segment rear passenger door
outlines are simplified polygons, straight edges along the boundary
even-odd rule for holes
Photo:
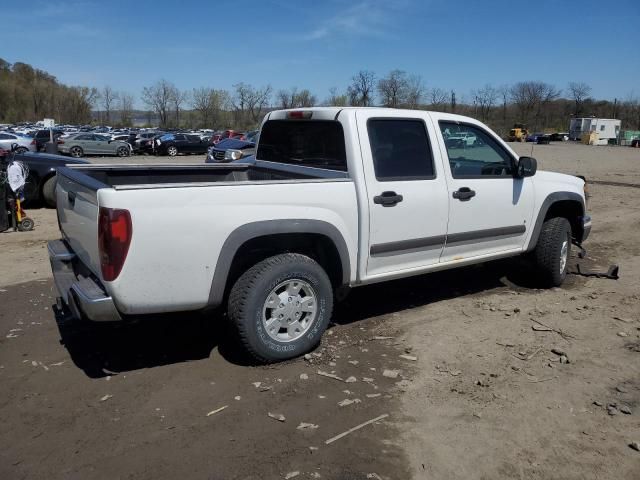
[[[110,138],[102,135],[93,135],[93,138],[95,153],[102,155],[110,154],[114,153],[112,151],[111,145],[109,142]]]
[[[75,139],[75,143],[77,143],[82,149],[85,154],[95,154],[97,153],[93,134],[84,134],[78,135]]]
[[[366,276],[373,276],[411,269],[417,269],[438,263],[445,243],[448,214],[447,186],[441,168],[439,155],[434,158],[433,141],[435,132],[427,114],[401,112],[386,113],[384,118],[376,117],[376,110],[361,110],[356,113],[366,184],[369,212],[369,252]]]

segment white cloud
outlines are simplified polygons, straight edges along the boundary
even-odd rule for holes
[[[384,36],[392,24],[392,14],[397,13],[399,5],[397,4],[390,6],[389,2],[382,2],[378,0],[364,0],[364,1],[348,7],[341,11],[334,14],[331,18],[323,20],[310,33],[302,35],[302,38],[306,40],[317,40],[326,38],[332,36],[341,36],[345,35],[358,36]],[[406,6],[406,1],[401,3]]]

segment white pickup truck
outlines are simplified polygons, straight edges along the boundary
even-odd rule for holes
[[[270,362],[297,356],[316,347],[330,319],[334,301],[352,287],[529,253],[543,284],[557,287],[565,279],[571,244],[585,241],[592,224],[586,212],[585,183],[581,178],[538,170],[534,158],[517,156],[493,131],[474,119],[445,113],[374,108],[325,108],[273,111],[264,118],[254,164],[177,165],[79,165],[58,169],[57,210],[62,239],[49,243],[50,258],[61,305],[76,317],[99,321],[123,320],[161,313],[225,307],[243,346],[257,361]],[[444,133],[473,135],[479,140],[473,149],[445,142]]]

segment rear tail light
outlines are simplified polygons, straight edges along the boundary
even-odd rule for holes
[[[287,118],[292,119],[308,119],[312,118],[313,112],[311,111],[288,111],[287,114]]]
[[[30,145],[36,145],[36,141],[35,138],[31,141]]]
[[[99,251],[103,281],[114,281],[119,275],[125,262],[132,237],[132,226],[130,214],[128,210],[101,207],[99,211],[98,226],[98,235]]]
[[[62,140],[57,140],[57,144],[63,144],[66,143]]]

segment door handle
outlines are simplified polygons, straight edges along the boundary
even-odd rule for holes
[[[458,190],[453,192],[453,198],[458,199],[462,201],[466,201],[469,200],[476,195],[476,192],[467,187],[462,187]]]
[[[385,207],[395,206],[399,202],[403,201],[403,196],[399,195],[392,191],[386,191],[379,195],[373,198],[375,204],[379,204]]]

